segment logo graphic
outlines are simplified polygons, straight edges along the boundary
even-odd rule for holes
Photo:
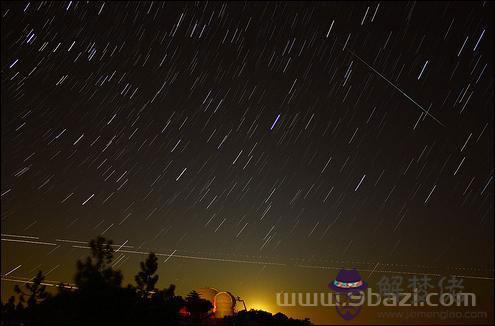
[[[451,276],[451,292],[442,287],[440,292],[436,291],[432,292],[427,291],[434,286],[421,285],[418,280],[424,280],[426,284],[432,280],[425,274],[421,278],[414,274],[410,279],[411,283],[409,287],[413,292],[403,292],[400,283],[394,280],[402,281],[402,276],[392,277],[394,281],[393,285],[383,281],[389,278],[385,277],[377,283],[381,292],[376,292],[363,281],[358,271],[354,269],[341,269],[334,280],[329,283],[328,288],[332,291],[318,292],[276,292],[276,299],[277,305],[283,307],[292,307],[296,306],[307,307],[321,306],[326,307],[335,307],[338,314],[345,320],[350,321],[357,317],[364,305],[375,307],[379,306],[388,307],[408,307],[408,311],[413,307],[448,307],[455,306],[459,307],[476,306],[476,294],[469,292],[463,292],[462,280],[455,276]],[[440,285],[447,278],[442,276]]]
[[[364,290],[368,287],[366,282],[363,281],[358,271],[354,268],[352,269],[341,269],[337,275],[335,280],[329,283],[328,287],[335,292],[336,300],[336,305],[335,305],[337,313],[345,320],[353,320],[361,311],[362,306],[364,302]]]

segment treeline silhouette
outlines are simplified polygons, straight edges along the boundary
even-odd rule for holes
[[[13,288],[17,296],[11,296],[6,303],[1,302],[1,325],[111,325],[115,324],[164,325],[195,325],[199,324],[212,325],[310,325],[309,319],[301,320],[289,318],[281,313],[273,314],[260,310],[240,311],[234,315],[219,319],[212,318],[212,303],[201,298],[197,292],[192,291],[184,298],[175,294],[175,285],[171,284],[167,289],[157,289],[156,284],[159,277],[156,273],[158,266],[156,254],[150,253],[145,261],[140,263],[140,270],[135,277],[136,285],[122,286],[123,274],[118,270],[114,270],[111,265],[114,255],[111,241],[100,236],[90,242],[91,255],[83,261],[78,260],[74,288],[59,283],[55,294],[47,293],[43,275],[40,270],[32,281],[25,284],[22,288],[17,285]]]

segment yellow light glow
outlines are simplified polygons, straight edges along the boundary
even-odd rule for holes
[[[251,303],[247,304],[247,309],[250,310],[252,309],[257,310],[261,310],[272,313],[270,306],[260,301],[255,301],[253,302],[249,302]]]

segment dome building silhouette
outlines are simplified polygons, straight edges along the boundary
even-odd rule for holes
[[[223,318],[226,316],[231,316],[235,314],[236,310],[236,300],[234,296],[230,292],[224,291],[220,291],[214,288],[202,288],[197,290],[196,290],[201,298],[207,300],[211,302],[213,306],[211,313],[216,318]]]

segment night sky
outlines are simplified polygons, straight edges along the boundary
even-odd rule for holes
[[[389,271],[489,277],[483,284],[493,289],[493,3],[353,2],[302,3],[252,2],[22,2],[2,2],[1,13],[1,143],[2,161],[1,176],[2,278],[30,279],[40,269],[47,273],[47,280],[71,282],[76,260],[87,255],[86,243],[100,233],[116,243],[116,268],[120,268],[131,283],[141,261],[150,250],[159,254],[159,287],[175,283],[180,294],[208,285],[242,296],[248,305],[274,310],[275,291],[302,289],[324,291],[339,267],[355,267],[376,278]],[[311,317],[321,322],[335,317],[333,311],[320,318],[307,309],[290,314]],[[14,283],[2,281],[2,298],[11,293]]]

